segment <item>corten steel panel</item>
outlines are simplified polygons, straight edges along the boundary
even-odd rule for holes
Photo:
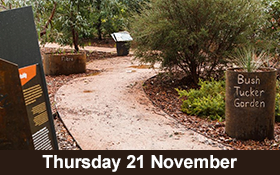
[[[31,137],[31,132],[27,113],[23,95],[22,91],[22,87],[20,82],[18,70],[18,65],[8,62],[4,60],[0,59],[0,150],[30,150],[34,149],[33,143]]]
[[[275,109],[276,83],[276,70],[272,69],[270,71],[258,72],[254,72],[250,73],[246,72],[235,71],[235,69],[229,69],[226,74],[226,133],[232,137],[239,139],[245,140],[249,139],[258,140],[262,140],[266,138],[273,139],[274,137]]]
[[[51,124],[52,128],[52,134],[54,139],[56,137],[50,104],[46,82],[43,68],[41,55],[39,46],[38,42],[38,38],[33,16],[32,7],[26,7],[0,12],[0,58],[17,64],[19,68],[21,68],[32,65],[37,64],[40,70],[41,74],[42,86],[44,94],[46,101],[49,120]],[[58,149],[56,138],[55,140],[55,149]]]

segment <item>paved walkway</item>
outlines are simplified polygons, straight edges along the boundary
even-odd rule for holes
[[[102,73],[94,76],[75,79],[67,84],[60,88],[56,95],[56,104],[59,112],[66,125],[81,147],[85,150],[170,150],[175,149],[194,150],[205,150],[220,149],[204,143],[210,142],[207,138],[187,129],[172,118],[171,118],[153,105],[147,98],[142,89],[143,82],[150,77],[157,74],[157,70],[140,67],[136,67],[140,64],[134,61],[132,57],[117,57],[103,60],[96,60],[87,65],[87,69],[95,69],[102,70]]]

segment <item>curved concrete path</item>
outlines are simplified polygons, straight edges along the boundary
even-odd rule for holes
[[[219,148],[203,143],[210,142],[207,138],[187,129],[176,121],[175,119],[171,118],[153,105],[148,99],[142,89],[142,85],[145,80],[156,74],[156,70],[145,68],[137,68],[138,63],[134,61],[132,57],[118,57],[104,60],[96,60],[87,65],[87,69],[95,69],[102,70],[102,73],[94,76],[76,79],[72,81],[60,88],[56,95],[56,104],[59,112],[66,125],[81,147],[85,150],[164,150],[179,149],[190,150],[195,149],[210,150]]]

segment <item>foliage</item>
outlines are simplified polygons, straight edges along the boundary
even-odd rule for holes
[[[263,26],[260,34],[262,35],[262,40],[258,40],[257,43],[260,46],[267,50],[271,53],[276,54],[275,56],[279,57],[280,52],[279,48],[280,40],[280,2],[275,0],[262,0],[262,3],[266,6],[265,11],[267,15],[267,19],[264,26]]]
[[[93,22],[93,26],[96,30],[98,35],[98,38],[101,39],[103,35],[107,35],[117,31],[124,30],[129,24],[129,23],[128,19],[131,14],[135,12],[139,13],[142,9],[142,5],[150,1],[148,0],[94,0],[94,4],[93,9],[91,14],[91,18]]]
[[[15,1],[11,0],[6,0],[6,4],[10,4],[10,7],[15,8],[30,5],[33,7],[34,14],[38,32],[41,37],[41,43],[50,42],[56,42],[62,45],[74,45],[76,51],[79,51],[79,45],[81,44],[79,41],[79,37],[88,34],[88,22],[86,16],[88,8],[88,4],[90,4],[90,0],[52,0],[48,1],[36,0]]]
[[[2,11],[14,8],[15,7],[20,7],[20,2],[16,0],[1,0],[0,3],[0,11]]]
[[[159,61],[163,68],[170,70],[176,67],[178,67],[191,75],[196,83],[201,76],[207,78],[214,77],[218,71],[223,76],[223,69],[226,64],[225,60],[236,46],[245,45],[251,42],[256,35],[254,35],[261,27],[265,19],[263,6],[261,2],[257,0],[234,0],[187,0],[153,0],[150,6],[139,14],[134,16],[134,21],[131,27],[131,33],[137,45],[135,53],[140,60],[144,62],[148,62],[154,64]]]
[[[232,57],[233,61],[237,66],[238,67],[243,69],[248,72],[254,72],[260,68],[265,63],[269,61],[269,58],[264,51],[258,54],[256,53],[256,49],[255,49],[251,47],[245,47],[237,50],[236,55]]]
[[[49,36],[56,42],[65,45],[74,45],[76,51],[79,51],[79,45],[82,45],[83,43],[80,39],[81,37],[90,35],[91,30],[90,27],[90,22],[88,16],[88,11],[90,10],[90,6],[91,0],[70,0],[70,2],[67,0],[62,0],[58,2],[58,7],[56,11],[56,15],[54,19],[53,20],[53,26]]]
[[[190,115],[194,115],[202,117],[208,117],[213,120],[221,120],[225,119],[225,82],[224,80],[216,81],[212,79],[210,80],[212,81],[204,81],[200,80],[198,84],[202,87],[199,89],[190,89],[189,91],[183,90],[177,90],[180,96],[183,100],[182,109],[182,111]],[[275,113],[276,119],[280,117],[280,82],[278,81],[277,80],[276,102],[275,109]]]
[[[187,99],[183,100],[182,111],[188,114],[193,115],[204,117],[208,117],[213,120],[217,120],[215,119],[221,120],[225,118],[225,81],[216,81],[212,79],[210,80],[212,81],[204,81],[200,80],[198,84],[202,87],[198,90],[194,89],[188,90],[190,91],[182,90],[177,90],[180,96],[180,98],[185,98]]]
[[[56,42],[62,45],[74,45],[77,52],[83,44],[82,38],[90,38],[98,35],[101,40],[103,35],[106,35],[120,30],[124,30],[128,23],[128,16],[135,11],[137,12],[141,10],[141,5],[150,0],[72,0],[51,0],[47,1],[41,0],[0,0],[0,9],[4,10],[31,5],[33,9],[38,32],[40,37],[41,43],[52,42]]]

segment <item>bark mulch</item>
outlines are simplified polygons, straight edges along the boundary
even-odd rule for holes
[[[244,141],[235,139],[228,136],[225,132],[225,126],[226,122],[212,121],[206,118],[201,118],[194,116],[190,116],[182,112],[181,111],[182,100],[180,99],[178,94],[175,88],[184,89],[193,88],[194,86],[185,78],[182,79],[178,78],[170,78],[170,76],[162,75],[158,75],[147,80],[144,85],[143,88],[147,95],[154,104],[159,107],[163,110],[168,114],[176,119],[188,128],[201,134],[211,139],[227,146],[234,150],[280,150],[280,123],[276,122],[275,127],[275,140],[270,140],[266,139],[263,141],[258,141],[248,140]]]

